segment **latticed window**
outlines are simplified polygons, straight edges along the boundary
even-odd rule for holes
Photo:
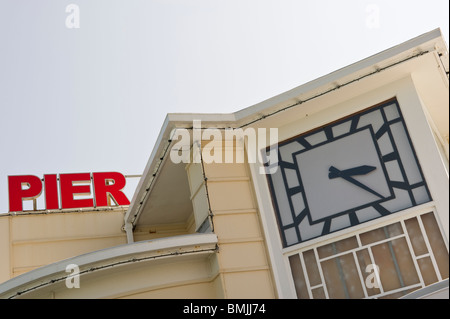
[[[357,233],[350,237],[320,246],[290,253],[289,261],[297,297],[303,299],[336,298],[398,298],[408,293],[449,277],[449,259],[448,252],[439,227],[433,212],[428,212],[413,217],[409,217],[385,226],[368,231]]]

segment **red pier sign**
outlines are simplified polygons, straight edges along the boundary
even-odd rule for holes
[[[55,174],[44,175],[43,181],[38,176],[30,175],[8,176],[9,200],[9,212],[17,212],[23,210],[23,200],[33,200],[40,196],[45,189],[45,201],[47,210],[58,209],[69,209],[95,207],[105,207],[109,206],[107,197],[111,197],[117,205],[129,205],[130,203],[127,197],[122,191],[126,184],[126,179],[121,173],[115,172],[98,172],[96,173],[77,173],[59,174],[59,188],[58,185],[58,176]],[[93,192],[93,198],[73,198],[81,195],[88,196],[92,195],[91,188]]]

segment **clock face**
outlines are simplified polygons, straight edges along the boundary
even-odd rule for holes
[[[278,144],[279,169],[274,173],[267,176],[284,246],[296,244],[408,208],[430,201],[431,197],[422,173],[397,102],[393,101],[374,107],[284,142]]]

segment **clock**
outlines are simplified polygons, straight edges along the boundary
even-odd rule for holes
[[[389,101],[285,141],[278,144],[278,169],[267,176],[270,191],[284,247],[296,244],[397,212],[432,200],[397,101]]]

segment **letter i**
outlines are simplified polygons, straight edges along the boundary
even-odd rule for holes
[[[59,207],[58,197],[57,180],[57,176],[56,174],[52,174],[50,175],[44,175],[45,195],[46,205],[46,209],[58,209]]]

